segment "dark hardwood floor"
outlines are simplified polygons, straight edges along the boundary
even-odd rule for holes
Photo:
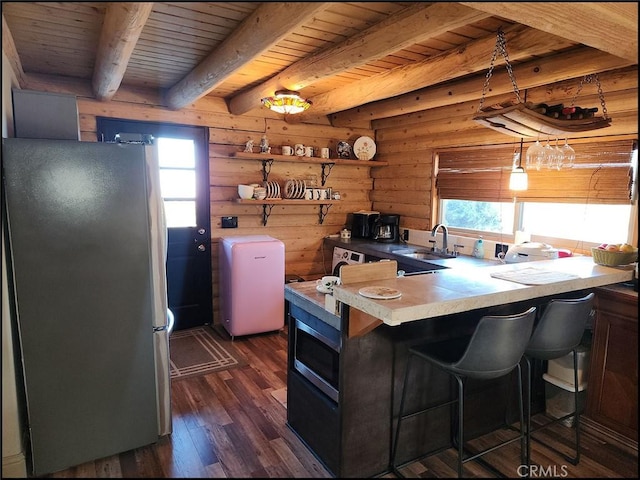
[[[270,393],[286,388],[287,335],[284,331],[236,338],[233,345],[247,358],[247,366],[201,376],[183,379],[172,383],[173,434],[160,440],[156,444],[87,463],[47,476],[47,478],[132,478],[137,477],[280,478],[331,478],[330,474],[286,425],[286,410]],[[574,467],[557,454],[535,441],[532,445],[533,469],[532,477],[594,478],[638,478],[638,452],[628,451],[583,432],[582,437],[583,450],[580,464]],[[456,450],[450,449],[411,464],[401,470],[408,477],[448,478],[456,475]],[[518,478],[519,446],[517,442],[489,454],[485,458],[502,476]],[[537,436],[569,454],[574,431],[562,424],[537,432]],[[465,475],[471,477],[496,478],[499,474],[475,462],[465,463]],[[501,431],[476,440],[478,448],[511,432]],[[397,478],[391,472],[382,478]]]

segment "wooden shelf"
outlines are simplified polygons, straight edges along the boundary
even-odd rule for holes
[[[321,205],[332,204],[340,202],[340,200],[316,200],[294,199],[266,199],[262,200],[250,199],[235,199],[236,203],[248,204],[261,205],[275,205],[279,204],[284,205]]]
[[[252,204],[258,206],[262,206],[262,216],[263,226],[266,226],[273,207],[277,205],[319,205],[319,223],[322,224],[332,204],[338,203],[341,200],[315,200],[293,199],[266,199],[262,200],[250,199],[235,199],[235,202],[238,203],[247,205]]]
[[[563,137],[576,132],[590,131],[608,127],[611,123],[611,118],[598,117],[576,120],[555,119],[533,111],[525,102],[503,108],[484,111],[473,118],[477,123],[505,134],[517,137],[537,137],[544,135],[559,136]]]
[[[324,164],[331,164],[348,165],[372,167],[388,166],[388,162],[377,161],[373,160],[357,160],[349,159],[309,157],[302,156],[286,155],[270,154],[243,152],[236,152],[231,155],[237,158],[256,160],[270,160],[297,163]]]
[[[242,159],[262,161],[263,182],[267,182],[271,167],[274,161],[297,163],[304,163],[321,165],[322,169],[321,178],[321,185],[324,186],[333,166],[337,164],[344,165],[371,167],[388,166],[387,162],[341,159],[331,159],[315,157],[296,156],[245,152],[235,152],[231,156]],[[262,212],[263,226],[266,226],[272,209],[276,205],[319,205],[319,223],[322,224],[327,213],[332,204],[339,202],[341,200],[315,200],[293,199],[279,199],[266,199],[262,200],[248,199],[235,199],[236,203],[258,205],[262,205]]]

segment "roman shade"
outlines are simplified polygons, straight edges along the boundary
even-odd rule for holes
[[[596,141],[569,141],[576,153],[574,168],[548,170],[544,167],[538,171],[533,166],[526,167],[524,157],[529,144],[525,144],[523,150],[523,163],[529,176],[528,190],[516,192],[509,190],[509,180],[514,152],[519,151],[519,142],[509,145],[453,148],[437,152],[436,186],[440,199],[453,199],[497,202],[512,201],[515,195],[519,201],[535,202],[627,204],[631,202],[633,178],[633,150],[637,148],[637,140]]]

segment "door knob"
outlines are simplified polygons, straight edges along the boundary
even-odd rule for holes
[[[204,235],[206,231],[204,228],[200,228],[199,227],[198,232],[200,235]]]
[[[201,244],[197,246],[198,250],[202,252],[205,251],[206,247],[202,244]]]

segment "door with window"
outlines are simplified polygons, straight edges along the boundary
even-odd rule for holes
[[[167,274],[168,304],[175,317],[175,330],[213,323],[209,187],[208,128],[97,117],[98,141],[113,142],[117,137],[122,141],[150,141],[157,146],[159,159],[161,188],[168,231]]]

